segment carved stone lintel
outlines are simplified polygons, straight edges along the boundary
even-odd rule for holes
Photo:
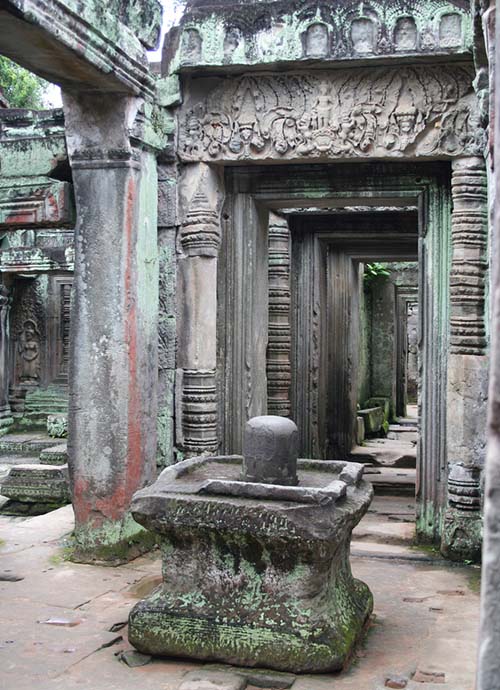
[[[180,119],[179,155],[183,161],[245,160],[250,158],[260,160],[339,159],[377,157],[386,158],[477,155],[483,152],[486,134],[480,124],[480,114],[477,99],[472,87],[473,71],[467,67],[449,65],[445,71],[439,66],[428,65],[349,70],[348,74],[341,71],[305,74],[251,75],[211,82],[206,96],[188,98]]]
[[[187,456],[192,456],[215,452],[218,446],[217,433],[217,398],[215,370],[189,370],[183,369],[183,377],[181,406],[182,420],[183,448]]]
[[[290,233],[287,221],[279,216],[271,213],[269,227],[269,322],[267,360],[268,403],[268,414],[288,417],[291,411],[290,404],[291,371],[290,354],[291,342],[290,319]]]
[[[487,182],[484,159],[477,157],[456,159],[453,163],[452,184],[453,212],[452,217],[452,266],[450,276],[451,332],[451,353],[457,354],[483,355],[486,347],[485,318],[485,279],[487,267],[487,258],[486,254],[488,214],[487,197]]]

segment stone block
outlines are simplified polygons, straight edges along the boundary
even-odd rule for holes
[[[40,452],[40,464],[47,465],[63,465],[67,464],[68,460],[67,447],[66,442],[62,444],[56,445],[45,448]]]
[[[203,457],[184,461],[165,470],[153,485],[136,493],[131,508],[135,521],[158,534],[163,554],[163,585],[133,608],[129,620],[129,641],[140,651],[147,654],[217,660],[241,666],[258,666],[292,672],[326,672],[342,668],[372,609],[372,597],[366,585],[352,578],[348,561],[351,532],[368,508],[373,488],[361,478],[362,468],[343,462],[297,461],[298,487],[241,482],[242,456],[225,457]],[[324,488],[333,483],[344,486],[335,499],[319,503],[307,503],[301,498],[283,497],[283,493],[301,490],[306,496],[309,487]],[[267,493],[264,500],[224,492],[224,483],[266,487]],[[219,486],[216,493],[205,493],[205,487],[212,482]]]
[[[68,422],[67,415],[60,415],[48,415],[47,420],[47,431],[48,435],[54,438],[66,438],[68,430]]]
[[[364,407],[366,409],[377,407],[381,407],[383,411],[384,417],[384,421],[389,421],[390,417],[391,403],[390,399],[385,397],[372,397],[365,402]]]
[[[71,500],[70,496],[67,465],[57,466],[38,464],[14,465],[3,482],[0,490],[1,494],[9,499],[9,503],[3,508],[2,512],[19,514],[26,513],[43,513],[66,504]]]
[[[356,442],[358,445],[362,445],[365,439],[365,429],[364,418],[358,415],[356,419]]]
[[[365,432],[367,436],[380,433],[384,420],[384,410],[380,407],[375,407],[362,410],[358,410],[358,414],[364,421]]]

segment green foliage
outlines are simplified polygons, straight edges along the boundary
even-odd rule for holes
[[[381,263],[376,262],[374,263],[369,263],[365,264],[364,275],[364,284],[367,285],[371,284],[374,280],[387,278],[391,272],[385,265]]]
[[[0,86],[8,103],[11,108],[43,109],[42,97],[47,86],[47,82],[23,68],[4,56],[0,56]]]

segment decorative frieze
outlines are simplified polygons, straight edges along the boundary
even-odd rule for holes
[[[269,287],[269,312],[267,362],[268,408],[268,414],[288,417],[290,413],[290,396],[291,374],[290,351],[291,346],[290,313],[290,248],[291,240],[287,220],[275,214],[270,214],[268,241],[269,251],[269,267],[268,271]]]
[[[453,162],[452,185],[453,210],[452,215],[452,265],[450,277],[451,330],[450,341],[452,354],[460,354],[483,355],[486,347],[485,318],[485,289],[487,266],[487,228],[488,224],[487,181],[484,159],[477,157],[459,159]]]
[[[217,431],[217,395],[215,370],[191,370],[183,369],[182,374],[182,398],[181,403],[182,425],[182,446],[188,456],[192,456],[215,452],[218,446]]]
[[[202,81],[192,88],[180,115],[179,156],[186,161],[207,160],[324,159],[425,157],[481,154],[486,136],[480,125],[477,101],[472,87],[473,69],[465,66],[449,65],[445,70],[439,65],[389,67],[289,74],[253,75],[210,82],[205,90]]]
[[[469,50],[472,42],[471,19],[467,6],[459,7],[448,0],[435,0],[431,3],[408,2],[404,0],[372,0],[361,3],[357,0],[344,0],[338,3],[320,3],[310,0],[289,0],[285,2],[263,3],[246,3],[234,6],[230,3],[213,2],[203,5],[199,3],[186,9],[181,21],[181,30],[177,29],[169,37],[168,48],[164,53],[164,72],[189,71],[199,68],[237,66],[249,69],[254,65],[286,65],[303,62],[305,67],[310,67],[313,61],[348,61],[354,59],[400,59],[402,55],[459,55]]]

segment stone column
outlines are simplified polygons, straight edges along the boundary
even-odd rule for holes
[[[269,267],[268,271],[269,287],[269,316],[268,329],[267,370],[268,414],[289,417],[291,412],[290,403],[291,369],[290,357],[291,343],[290,308],[290,258],[291,240],[290,233],[286,219],[274,213],[270,213],[269,220],[268,240],[269,244]]]
[[[215,453],[219,444],[217,429],[216,348],[217,278],[217,260],[221,237],[219,215],[220,203],[218,175],[207,166],[203,164],[188,167],[184,170],[180,188],[181,218],[180,243],[181,255],[178,260],[178,314],[177,337],[178,365],[176,387],[177,444],[187,457]]]
[[[174,399],[176,344],[176,240],[178,220],[177,205],[177,179],[176,166],[172,164],[161,164],[158,171],[158,242],[159,264],[159,308],[158,331],[158,443],[157,456],[158,464],[162,467],[170,465],[175,461],[174,452]]]
[[[443,527],[441,550],[447,557],[460,560],[477,558],[480,550],[482,520],[479,501],[456,500],[457,495],[476,495],[479,487],[479,469],[484,465],[485,445],[485,424],[488,376],[486,350],[485,309],[485,289],[487,273],[487,181],[484,159],[477,157],[455,159],[452,166],[452,264],[450,276],[450,352],[448,360],[447,425],[448,500]]]
[[[68,445],[70,476],[75,516],[76,560],[86,562],[121,562],[150,546],[153,537],[134,521],[128,509],[132,493],[154,480],[156,464],[158,263],[157,254],[157,175],[155,155],[138,141],[134,123],[144,121],[141,99],[104,94],[72,95],[64,93],[64,105],[68,147],[75,191],[78,221],[75,231],[74,301],[72,309],[69,382],[70,390]],[[130,131],[134,131],[134,148],[130,142]]]
[[[9,401],[9,345],[10,341],[9,324],[9,317],[11,302],[11,291],[4,284],[0,284],[0,434],[4,433],[5,430],[12,425],[14,421],[12,417]]]

